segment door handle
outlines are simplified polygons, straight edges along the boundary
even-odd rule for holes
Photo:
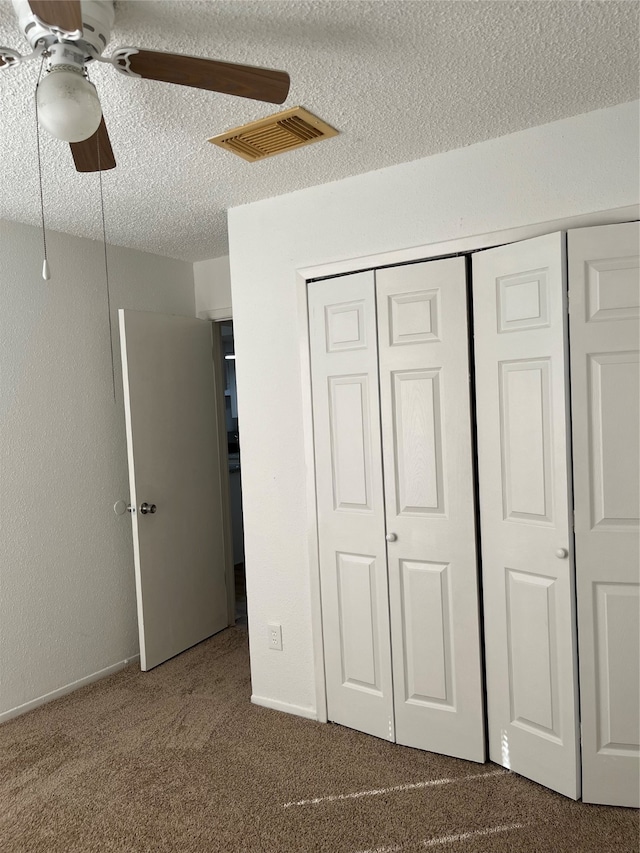
[[[568,556],[568,550],[564,548],[558,548],[555,552],[555,556],[559,559],[566,559]]]
[[[155,504],[150,504],[145,502],[140,505],[140,514],[154,514],[157,508]]]
[[[397,535],[394,533],[387,533],[385,537],[387,542],[395,542],[397,539]]]

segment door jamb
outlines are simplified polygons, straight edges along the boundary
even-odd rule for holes
[[[223,521],[223,544],[227,598],[228,626],[235,626],[235,575],[233,553],[233,543],[231,511],[230,486],[224,396],[224,366],[222,360],[222,349],[220,323],[227,317],[211,321],[212,331],[212,350],[218,434],[218,450],[221,472],[225,472],[221,477],[221,497]]]
[[[296,272],[296,285],[302,401],[302,426],[306,473],[307,519],[307,546],[309,558],[309,569],[312,641],[316,695],[316,719],[321,722],[328,722],[327,708],[321,598],[313,419],[311,377],[310,339],[308,315],[307,284],[314,279],[350,274],[370,269],[469,253],[494,246],[520,241],[550,233],[597,225],[615,224],[640,219],[640,204],[622,207],[472,236],[462,237],[447,241],[299,268]]]

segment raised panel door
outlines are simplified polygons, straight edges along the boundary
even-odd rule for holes
[[[378,381],[378,360],[374,276],[372,271],[309,284],[308,291],[322,610],[328,714],[330,720],[387,739],[394,739],[388,592],[385,542]]]
[[[640,524],[640,373],[639,369],[640,305],[640,226],[636,222],[570,231],[568,235],[573,432],[575,479],[575,523],[581,706],[583,799],[587,802],[640,807]]]
[[[565,235],[552,234],[473,255],[473,291],[479,478],[489,744],[491,760],[575,799],[580,796],[577,697],[576,638],[568,404]]]
[[[387,544],[389,576],[396,740],[403,744],[480,762],[485,760],[484,714],[481,669],[473,464],[470,407],[469,356],[465,258],[453,258],[376,270],[381,402],[387,531],[393,538]]]

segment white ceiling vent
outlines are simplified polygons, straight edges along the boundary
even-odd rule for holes
[[[252,162],[292,150],[337,135],[339,132],[300,106],[296,107],[228,131],[212,138],[209,141],[236,154],[246,160]]]

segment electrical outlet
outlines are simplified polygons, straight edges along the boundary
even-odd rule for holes
[[[268,623],[268,645],[270,649],[281,651],[283,647],[282,644],[282,629],[280,624],[276,623]]]

